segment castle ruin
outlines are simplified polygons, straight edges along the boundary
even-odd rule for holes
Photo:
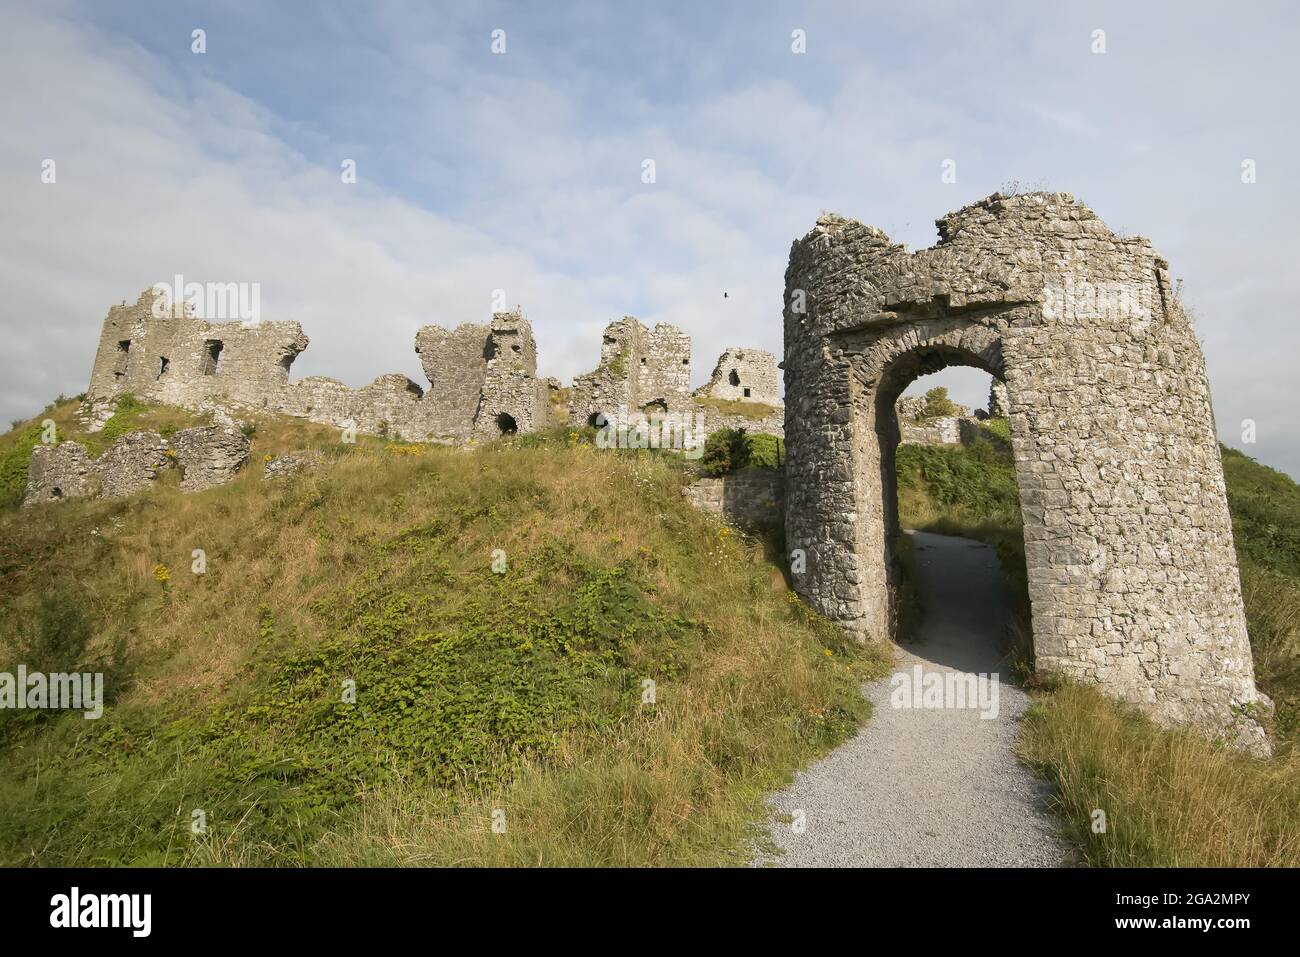
[[[633,317],[625,317],[606,326],[602,339],[601,356],[597,369],[575,378],[570,403],[569,422],[576,426],[597,426],[625,414],[702,416],[706,434],[724,427],[743,427],[749,431],[783,435],[785,409],[778,394],[776,358],[763,350],[728,348],[718,360],[710,382],[693,392],[689,388],[691,341],[689,335],[674,326],[659,323],[651,331]]]
[[[1096,683],[1116,698],[1140,704],[1160,721],[1197,723],[1258,751],[1267,747],[1254,711],[1270,704],[1256,689],[1205,364],[1195,335],[1173,291],[1167,265],[1146,239],[1118,237],[1089,209],[1062,192],[988,197],[938,220],[938,244],[911,254],[878,229],[829,214],[791,248],[785,291],[786,546],[806,553],[806,571],[793,577],[797,590],[814,608],[863,637],[891,634],[893,590],[899,571],[892,549],[898,529],[894,456],[900,437],[895,400],[914,379],[954,364],[977,366],[1004,384],[1021,500],[1037,669]]]
[[[336,379],[314,376],[291,383],[288,376],[293,362],[309,343],[297,322],[208,322],[159,302],[161,294],[149,288],[131,305],[114,306],[105,320],[87,394],[87,404],[104,406],[128,392],[140,399],[194,409],[222,408],[286,414],[333,426],[412,441],[456,442],[542,428],[549,424],[550,387],[536,376],[536,349],[530,324],[519,312],[495,313],[487,325],[464,324],[451,331],[432,325],[418,329],[415,347],[431,386],[428,392],[402,374],[387,374],[355,390]]]

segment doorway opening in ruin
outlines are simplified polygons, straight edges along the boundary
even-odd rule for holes
[[[730,371],[729,380],[730,385],[735,386],[739,386],[741,381],[737,371],[734,369]]]
[[[517,433],[518,427],[515,418],[507,413],[500,413],[496,418],[496,423],[501,434],[509,435]]]
[[[603,428],[609,421],[606,415],[602,412],[594,412],[587,418],[587,424],[594,428]]]
[[[978,355],[948,345],[928,344],[900,354],[887,364],[874,391],[875,438],[878,444],[884,553],[890,606],[888,615],[896,637],[905,641],[918,622],[913,621],[917,564],[921,559],[913,532],[918,531],[972,540],[990,546],[1010,585],[1011,599],[1006,654],[1032,668],[1033,648],[1018,485],[1005,406],[992,418],[988,414],[995,386],[1005,396],[1000,368]],[[933,538],[924,550],[926,564],[961,557],[968,548],[937,550]]]
[[[168,370],[169,364],[169,359],[164,356],[163,357],[159,357],[160,363],[156,379],[161,379]]]
[[[209,376],[217,374],[220,369],[220,359],[223,348],[222,340],[205,340],[205,348],[203,360],[203,374]]]

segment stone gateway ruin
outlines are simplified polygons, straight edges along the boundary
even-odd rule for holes
[[[519,311],[494,313],[487,325],[422,326],[414,343],[431,386],[427,392],[402,374],[388,374],[357,390],[324,376],[290,382],[290,367],[309,342],[297,322],[207,322],[160,302],[156,290],[109,310],[94,364],[85,411],[99,426],[123,394],[193,409],[272,411],[386,437],[459,444],[567,423],[579,428],[625,414],[690,416],[711,431],[726,426],[786,436],[785,472],[756,482],[742,476],[694,490],[699,504],[729,515],[783,513],[796,590],[816,609],[861,638],[891,636],[895,624],[894,589],[898,582],[895,453],[901,434],[896,400],[914,379],[953,364],[973,366],[994,376],[988,414],[1008,417],[1023,519],[1036,668],[1097,684],[1116,698],[1141,705],[1163,723],[1192,723],[1261,753],[1268,745],[1258,717],[1272,706],[1255,683],[1205,363],[1163,261],[1145,238],[1116,236],[1088,208],[1062,192],[991,196],[938,220],[939,243],[911,254],[878,229],[828,214],[790,250],[784,303],[784,407],[778,391],[776,358],[760,350],[732,348],[722,354],[707,385],[690,391],[691,337],[676,327],[624,317],[605,328],[597,369],[575,379],[567,400],[557,381],[539,378],[532,327]],[[154,432],[125,437],[95,461],[75,442],[34,452],[27,503],[98,494],[132,494],[173,460],[184,470],[183,487],[204,488],[228,480],[247,459],[247,444],[227,425],[178,435],[170,445]],[[937,431],[939,442],[963,427],[960,415]]]
[[[954,364],[982,368],[1005,386],[1024,526],[1036,667],[1097,684],[1117,698],[1141,705],[1162,723],[1191,722],[1259,752],[1268,747],[1256,713],[1271,706],[1255,682],[1205,365],[1196,337],[1171,284],[1167,265],[1146,239],[1117,237],[1092,211],[1063,192],[992,196],[938,220],[939,243],[911,254],[876,228],[829,214],[792,247],[785,281],[786,547],[804,551],[805,571],[793,576],[797,590],[813,607],[862,637],[890,635],[893,622],[892,588],[899,572],[892,550],[898,529],[894,457],[899,438],[895,401],[915,378]]]

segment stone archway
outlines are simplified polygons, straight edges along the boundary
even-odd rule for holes
[[[894,398],[911,377],[956,362],[977,366],[1005,381],[1023,518],[1037,668],[1096,683],[1118,698],[1143,705],[1161,722],[1193,722],[1258,750],[1267,744],[1251,709],[1269,707],[1255,684],[1205,367],[1196,337],[1175,297],[1166,265],[1144,238],[1118,238],[1088,209],[1064,193],[990,197],[938,220],[940,242],[912,254],[877,229],[830,215],[792,246],[786,278],[785,329],[787,544],[806,556],[794,586],[813,607],[863,638],[890,633],[889,578],[893,498]]]

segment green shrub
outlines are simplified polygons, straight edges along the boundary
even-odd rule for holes
[[[996,437],[1009,443],[1011,440],[1011,434],[1009,420],[1005,418],[990,418],[985,420],[981,424],[982,428]]]
[[[0,508],[14,508],[20,505],[26,493],[26,486],[31,459],[32,451],[40,442],[42,430],[40,424],[34,424],[18,436],[12,444],[0,451]]]
[[[784,441],[780,437],[764,433],[746,434],[747,464],[751,467],[773,469],[781,467],[784,463],[785,455]]]
[[[1287,475],[1259,463],[1239,451],[1221,446],[1223,464],[1235,539],[1238,551],[1263,567],[1294,578],[1300,578],[1300,486]]]
[[[951,416],[956,413],[956,407],[949,397],[947,388],[940,386],[927,391],[925,395],[925,403],[923,418],[930,419]]]
[[[978,440],[970,447],[903,444],[898,447],[896,458],[900,502],[906,504],[909,492],[919,492],[948,519],[973,523],[997,522],[1018,527],[1020,523],[1018,491],[1013,462],[1009,456],[988,442]]]
[[[712,433],[706,440],[700,463],[701,470],[707,475],[716,477],[743,468],[748,464],[749,452],[745,429],[723,428]]]

